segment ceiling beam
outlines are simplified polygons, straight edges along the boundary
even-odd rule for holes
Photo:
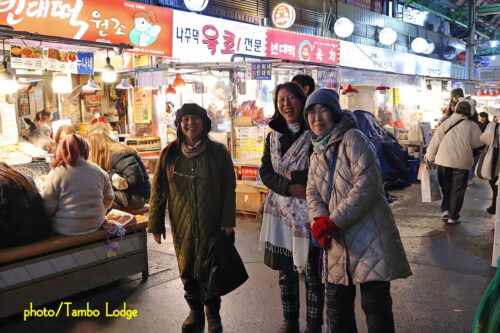
[[[476,11],[477,15],[481,16],[488,15],[494,15],[500,13],[500,5],[495,5],[497,6],[488,6],[480,7],[476,8]],[[468,11],[469,10],[461,10],[459,11],[455,11],[450,15],[453,17],[458,16],[462,16],[467,15]]]

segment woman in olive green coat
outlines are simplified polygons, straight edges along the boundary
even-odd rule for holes
[[[161,154],[159,167],[157,168],[153,182],[150,203],[150,216],[149,229],[157,243],[161,244],[161,235],[165,240],[165,213],[167,205],[172,234],[181,277],[185,291],[185,298],[191,310],[182,327],[183,332],[197,332],[205,326],[205,318],[203,304],[205,304],[209,333],[222,332],[220,313],[220,297],[208,297],[203,293],[200,283],[205,278],[206,258],[209,240],[222,229],[230,236],[235,225],[235,190],[236,184],[232,160],[225,146],[210,140],[208,136],[211,126],[211,122],[205,109],[195,104],[185,103],[178,112],[175,121],[177,128],[177,139],[166,147]]]

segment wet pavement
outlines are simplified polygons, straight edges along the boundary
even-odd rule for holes
[[[446,225],[440,220],[439,202],[424,204],[420,202],[420,186],[416,185],[401,191],[390,191],[397,199],[392,206],[413,273],[410,278],[391,282],[396,331],[410,333],[453,333],[470,332],[475,308],[486,286],[495,273],[491,265],[494,218],[485,211],[491,200],[491,191],[487,182],[480,182],[469,186],[462,214],[462,223],[458,225]],[[86,318],[31,318],[24,322],[21,314],[0,321],[0,332],[167,332],[181,332],[180,327],[188,312],[188,308],[183,299],[182,283],[179,278],[171,237],[161,245],[156,245],[149,237],[148,244],[149,263],[151,276],[148,281],[142,283],[139,275],[63,300],[72,303],[73,309],[85,309],[88,301],[90,308],[101,310],[101,316]],[[267,268],[263,263],[263,248],[258,244],[259,226],[254,219],[240,216],[237,222],[237,247],[244,261],[250,277],[242,287],[222,299],[222,315],[225,332],[252,332],[275,333],[282,319],[277,273]],[[110,312],[124,307],[125,302],[127,309],[137,310],[137,317],[128,320],[124,318],[106,317],[106,303]],[[363,314],[359,304],[359,289],[356,311],[359,333],[367,332]],[[305,330],[305,307],[301,306],[301,327]],[[303,284],[301,284],[301,296],[305,305]],[[49,305],[57,308],[59,302]]]

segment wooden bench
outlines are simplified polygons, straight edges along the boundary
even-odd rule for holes
[[[115,257],[108,257],[109,242],[106,230],[99,230],[90,234],[79,236],[65,236],[57,235],[41,241],[23,246],[0,250],[0,318],[14,314],[30,307],[31,302],[33,307],[47,303],[109,283],[136,273],[142,273],[142,279],[146,280],[149,276],[148,265],[146,232],[148,217],[137,215],[137,225],[127,227],[127,233],[121,240],[115,237],[112,241],[120,241],[120,247]]]

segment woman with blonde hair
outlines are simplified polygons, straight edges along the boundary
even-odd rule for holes
[[[99,166],[108,173],[112,182],[115,195],[113,208],[124,210],[133,210],[141,208],[149,201],[151,186],[149,180],[149,176],[143,162],[134,149],[124,144],[117,142],[110,137],[109,132],[104,128],[96,128],[89,130],[88,138],[90,145],[90,160]]]

